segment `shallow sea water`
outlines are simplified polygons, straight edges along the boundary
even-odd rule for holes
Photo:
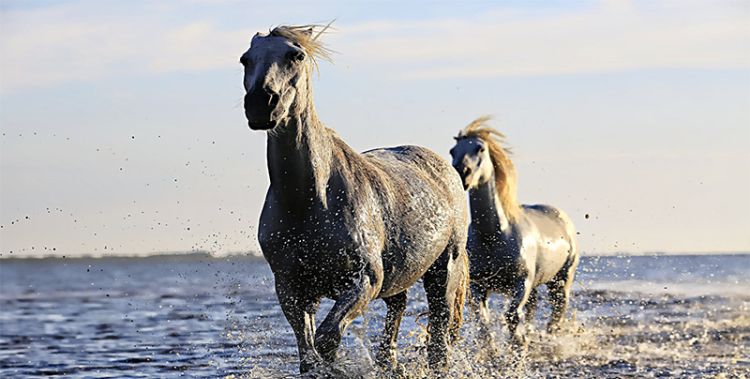
[[[0,378],[46,377],[148,378],[197,377],[282,378],[297,376],[296,343],[275,299],[272,274],[264,260],[253,257],[214,258],[202,256],[179,256],[171,257],[75,259],[0,259]],[[474,323],[466,322],[451,359],[450,378],[559,377],[693,377],[750,378],[750,255],[702,256],[583,257],[565,329],[552,337],[543,330],[550,311],[544,295],[529,335],[529,350],[521,364],[512,364],[504,342],[506,335],[500,317],[504,303],[498,294],[491,299],[498,356],[490,356],[485,342],[476,337]],[[372,360],[386,309],[381,301],[373,301],[367,314],[351,324],[341,346],[337,367],[351,377],[374,378],[384,375],[376,371]],[[425,357],[426,302],[420,286],[413,287],[399,339],[399,361],[411,379],[428,375]],[[332,304],[324,301],[321,314]]]

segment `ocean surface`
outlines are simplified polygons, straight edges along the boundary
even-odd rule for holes
[[[0,259],[0,378],[60,377],[132,378],[137,377],[160,378],[186,377],[273,378],[295,377],[297,372],[296,346],[292,332],[279,309],[273,288],[273,278],[265,261],[256,257],[215,258],[197,255],[148,258]],[[750,255],[706,255],[702,256],[658,256],[584,257],[581,262],[565,329],[557,335],[549,335],[543,330],[550,311],[544,295],[529,335],[529,350],[523,363],[510,365],[505,342],[506,333],[500,318],[505,299],[495,294],[491,304],[498,355],[489,355],[486,343],[476,338],[476,325],[467,321],[451,358],[450,378],[521,377],[694,377],[750,378]],[[372,360],[386,309],[379,299],[371,304],[368,313],[350,325],[339,352],[338,368],[352,377],[379,378]],[[399,339],[399,362],[411,378],[426,376],[425,350],[426,304],[421,287],[413,287]],[[330,308],[331,301],[324,302],[321,313]]]

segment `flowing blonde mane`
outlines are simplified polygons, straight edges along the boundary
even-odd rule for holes
[[[483,116],[474,120],[460,131],[456,139],[475,137],[484,141],[487,145],[494,169],[495,177],[496,191],[508,220],[512,222],[516,220],[520,211],[520,207],[517,201],[517,175],[514,165],[509,157],[512,152],[508,147],[503,146],[506,138],[504,134],[486,124],[492,118],[489,116]]]
[[[333,21],[326,25],[311,24],[305,25],[284,25],[278,26],[270,30],[270,35],[283,37],[297,44],[307,52],[311,58],[312,63],[316,70],[318,66],[317,59],[321,59],[331,62],[331,52],[318,38],[329,29]]]

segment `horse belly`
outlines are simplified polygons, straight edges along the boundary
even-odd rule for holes
[[[429,268],[435,260],[439,254],[431,254],[426,260],[424,255],[416,252],[396,255],[385,252],[383,255],[383,282],[379,297],[388,297],[402,292],[410,287],[419,280]]]
[[[381,297],[385,297],[399,293],[411,286],[429,269],[446,249],[453,235],[456,217],[450,201],[444,197],[433,194],[429,195],[423,192],[428,183],[413,181],[406,184],[402,190],[410,194],[405,203],[398,205],[399,212],[388,217],[390,224],[385,224],[386,240],[382,255],[382,260],[384,275]]]
[[[446,249],[449,239],[441,236],[429,236],[424,234],[407,239],[403,238],[400,245],[387,246],[382,254],[383,270],[384,278],[380,297],[388,297],[404,291],[418,281],[435,262]]]

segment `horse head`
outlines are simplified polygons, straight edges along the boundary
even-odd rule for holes
[[[474,189],[494,180],[495,189],[509,219],[514,219],[518,208],[516,197],[517,185],[517,177],[514,165],[510,158],[511,150],[503,145],[505,138],[504,134],[493,128],[488,126],[489,116],[483,116],[473,121],[461,130],[455,138],[457,144],[450,150],[453,167],[457,170],[463,181],[464,189]]]
[[[279,26],[266,33],[257,33],[252,39],[250,48],[240,58],[240,62],[244,68],[244,77],[243,81],[246,94],[244,98],[244,108],[249,127],[254,130],[270,130],[285,122],[290,115],[293,107],[306,104],[310,91],[310,79],[312,68],[316,66],[315,57],[328,59],[328,51],[317,39],[325,28],[313,36],[316,26]]]
[[[456,144],[450,151],[453,166],[459,174],[462,180],[465,189],[471,189],[483,184],[493,179],[493,165],[485,141],[478,137],[474,136],[470,137],[456,137]]]

